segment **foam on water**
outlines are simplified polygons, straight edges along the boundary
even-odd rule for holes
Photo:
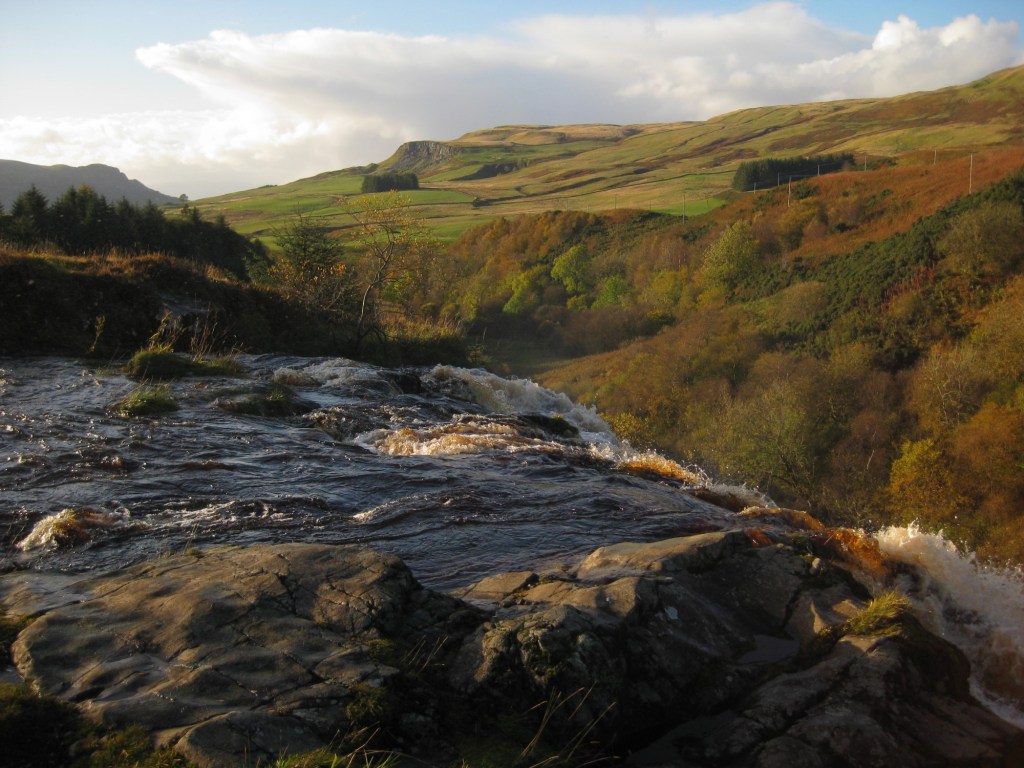
[[[611,428],[597,413],[594,408],[576,404],[566,395],[554,392],[526,379],[516,378],[506,379],[479,369],[468,369],[438,364],[429,374],[436,382],[457,381],[465,385],[477,403],[497,413],[510,414],[522,414],[535,413],[561,417],[579,429],[582,435],[588,440],[613,439]]]
[[[926,533],[916,525],[885,528],[874,535],[884,555],[891,561],[909,566],[898,578],[898,586],[914,604],[916,615],[933,631],[959,647],[971,661],[973,693],[997,714],[1018,726],[1024,727],[1024,575],[1020,568],[999,568],[980,564],[972,553],[965,555],[940,533]]]
[[[365,364],[342,358],[334,358],[327,360],[322,360],[303,367],[282,367],[274,371],[274,380],[280,383],[298,386],[334,386],[363,381],[379,379],[377,370]]]
[[[562,451],[562,446],[554,442],[521,434],[513,425],[481,420],[429,426],[419,429],[407,427],[395,430],[377,430],[357,438],[360,444],[382,454],[397,456],[423,455],[430,456],[445,456],[529,450],[554,453]]]
[[[81,508],[66,508],[57,513],[46,516],[35,524],[29,534],[16,544],[21,551],[57,548],[64,545],[79,543],[91,540],[97,532],[107,529],[122,527],[132,524],[129,510],[121,509],[112,512]]]

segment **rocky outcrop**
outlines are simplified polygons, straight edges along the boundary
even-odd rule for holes
[[[970,698],[967,661],[955,648],[923,630],[896,602],[894,610],[879,611],[849,572],[807,552],[811,526],[794,529],[789,523],[698,535],[647,544],[623,543],[598,549],[575,567],[544,574],[530,570],[492,576],[451,597],[421,587],[400,560],[363,547],[296,544],[215,549],[169,557],[118,573],[86,579],[27,573],[6,575],[0,586],[8,612],[41,614],[14,643],[19,672],[41,690],[77,702],[89,716],[112,723],[139,722],[201,766],[227,766],[331,744],[375,743],[429,764],[446,765],[488,748],[509,750],[505,764],[558,757],[567,765],[601,756],[632,766],[850,766],[1007,765],[1022,754],[1021,734]]]
[[[389,171],[421,173],[454,157],[460,152],[459,147],[443,142],[423,140],[404,143],[396,151],[381,167]]]

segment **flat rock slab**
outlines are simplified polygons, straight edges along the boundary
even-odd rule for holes
[[[82,580],[7,577],[4,582],[12,604],[23,613],[44,612],[19,637],[12,651],[20,673],[42,691],[80,703],[85,713],[109,724],[142,723],[199,765],[232,765],[242,758],[270,757],[319,747],[347,729],[346,708],[355,686],[379,686],[394,670],[371,659],[366,642],[407,632],[428,632],[461,608],[453,599],[423,590],[400,559],[362,547],[291,544],[205,550],[199,553],[171,556],[113,574]]]

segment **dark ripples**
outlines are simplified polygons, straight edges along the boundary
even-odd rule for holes
[[[422,581],[437,587],[461,586],[486,574],[578,555],[612,541],[653,539],[725,525],[728,515],[685,494],[679,482],[627,475],[592,454],[583,441],[541,433],[535,425],[523,424],[521,442],[465,455],[382,455],[370,450],[364,436],[375,430],[461,430],[485,413],[458,381],[434,382],[426,371],[382,371],[335,361],[263,357],[243,360],[252,373],[239,379],[189,380],[170,384],[181,409],[158,419],[123,419],[109,414],[111,405],[137,386],[116,372],[92,370],[68,359],[0,360],[0,526],[4,562],[39,568],[84,569],[119,567],[167,552],[222,543],[302,541],[368,543],[402,556]],[[294,392],[317,407],[313,413],[287,418],[248,416],[225,412],[215,403],[222,394],[269,382],[276,369],[296,370]],[[110,519],[78,542],[22,552],[17,546],[40,521],[67,508],[87,508]],[[495,417],[497,432],[517,426],[516,417]]]

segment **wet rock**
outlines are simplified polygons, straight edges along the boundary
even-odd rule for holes
[[[267,758],[319,746],[357,728],[347,707],[369,687],[385,686],[396,670],[373,659],[372,642],[414,633],[418,640],[435,637],[442,642],[452,621],[472,612],[452,598],[423,590],[399,559],[357,546],[290,545],[208,550],[197,554],[172,556],[118,573],[59,585],[48,579],[43,585],[44,604],[60,606],[43,614],[20,635],[13,649],[19,671],[40,690],[81,704],[84,713],[109,724],[143,723],[200,766],[239,765],[246,759]],[[12,590],[22,612],[33,604],[23,583]],[[62,587],[78,601],[64,604],[52,593]]]
[[[794,541],[787,544],[778,515],[757,514],[758,523],[772,527],[771,536],[754,535],[746,528],[646,543],[621,543],[595,550],[576,567],[544,574],[526,570],[489,577],[452,597],[422,588],[399,559],[357,546],[288,545],[222,548],[169,557],[109,575],[81,578],[24,572],[0,578],[0,595],[8,612],[40,616],[17,639],[13,651],[19,671],[37,688],[75,702],[90,716],[113,725],[138,721],[199,766],[249,765],[329,744],[354,746],[373,736],[378,747],[415,755],[419,765],[457,765],[467,743],[500,742],[511,747],[511,762],[535,736],[533,762],[556,756],[566,765],[613,756],[628,766],[867,766],[1010,765],[1024,746],[1020,732],[983,709],[969,694],[967,661],[957,650],[900,612],[875,623],[857,623],[870,598],[848,572],[797,543],[819,529],[796,519]]]

